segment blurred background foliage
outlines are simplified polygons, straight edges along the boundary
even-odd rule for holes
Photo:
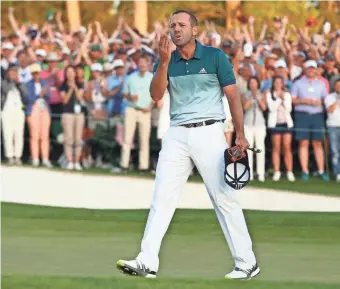
[[[328,1],[317,1],[314,0],[310,1],[241,1],[240,7],[236,14],[233,14],[235,25],[239,23],[236,19],[236,15],[242,15],[247,17],[254,16],[256,20],[255,25],[255,30],[258,36],[264,22],[269,24],[274,16],[288,16],[290,23],[294,23],[297,28],[302,28],[305,24],[308,18],[313,17],[317,20],[317,25],[310,30],[313,32],[319,32],[325,20],[331,22],[332,30],[340,28],[340,14],[339,3],[333,0],[334,6],[330,8]],[[204,20],[214,21],[216,26],[219,31],[223,30],[225,26],[225,1],[148,1],[148,15],[149,31],[152,31],[154,22],[158,20],[162,21],[166,20],[171,13],[178,9],[187,9],[195,13],[200,21],[202,30],[204,26]],[[83,2],[79,1],[82,25],[86,26],[91,21],[96,20],[101,22],[103,28],[111,33],[116,26],[118,16],[124,16],[129,24],[133,26],[134,9],[134,5],[133,1],[121,1],[117,14],[112,14],[113,1],[85,1]],[[66,4],[65,1],[47,1],[43,2],[21,1],[1,1],[1,25],[3,29],[11,30],[8,20],[8,7],[13,6],[15,9],[15,16],[20,24],[24,20],[42,25],[45,19],[46,12],[50,9],[62,12],[64,22],[67,22]],[[269,33],[271,29],[269,25]]]

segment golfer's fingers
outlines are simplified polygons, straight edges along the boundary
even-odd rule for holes
[[[164,35],[161,35],[159,45],[159,49],[162,50],[164,49]]]

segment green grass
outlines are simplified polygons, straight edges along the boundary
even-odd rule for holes
[[[133,258],[138,253],[148,211],[144,210],[95,210],[54,208],[4,203],[2,207],[2,288],[64,289],[111,288],[127,289],[166,288],[172,289],[199,288],[247,288],[258,289],[275,288],[279,289],[294,288],[339,288],[340,284],[339,264],[340,256],[340,213],[302,213],[245,211],[246,217],[261,271],[260,277],[250,282],[231,282],[222,278],[234,266],[227,246],[213,210],[178,210],[164,240],[160,256],[161,265],[157,280],[145,280],[122,276],[115,268],[116,261],[121,258]]]

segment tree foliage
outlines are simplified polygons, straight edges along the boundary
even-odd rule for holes
[[[255,1],[243,1],[240,10],[242,15],[249,16],[253,16],[256,18],[255,29],[258,34],[264,22],[270,23],[273,16],[288,16],[290,23],[294,23],[298,28],[302,28],[310,16],[317,19],[318,25],[312,29],[318,32],[325,20],[331,22],[333,28],[335,27],[339,28],[339,14],[334,10],[328,10],[328,3],[320,1],[319,8],[311,8],[307,9],[305,1],[265,1],[261,2]],[[162,1],[148,1],[149,32],[153,29],[153,25],[154,21],[167,21],[170,14],[178,9],[186,9],[195,13],[199,20],[202,28],[205,20],[214,21],[218,29],[225,27],[225,1]],[[118,17],[123,15],[129,24],[133,26],[134,5],[133,1],[122,1],[119,8],[117,16],[110,13],[113,2],[91,1],[79,1],[82,21],[82,25],[86,26],[90,21],[97,20],[101,22],[103,28],[110,33],[115,29]],[[42,25],[44,21],[47,10],[52,9],[62,12],[64,21],[67,22],[66,4],[65,1],[48,1],[42,2],[20,1],[3,1],[1,9],[1,27],[10,30],[7,11],[9,6],[15,7],[15,16],[20,23],[26,20]]]

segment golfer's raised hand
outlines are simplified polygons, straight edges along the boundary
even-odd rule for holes
[[[166,34],[162,34],[160,38],[159,47],[160,62],[164,64],[168,64],[170,62],[171,56],[171,51],[170,42],[167,35]]]

